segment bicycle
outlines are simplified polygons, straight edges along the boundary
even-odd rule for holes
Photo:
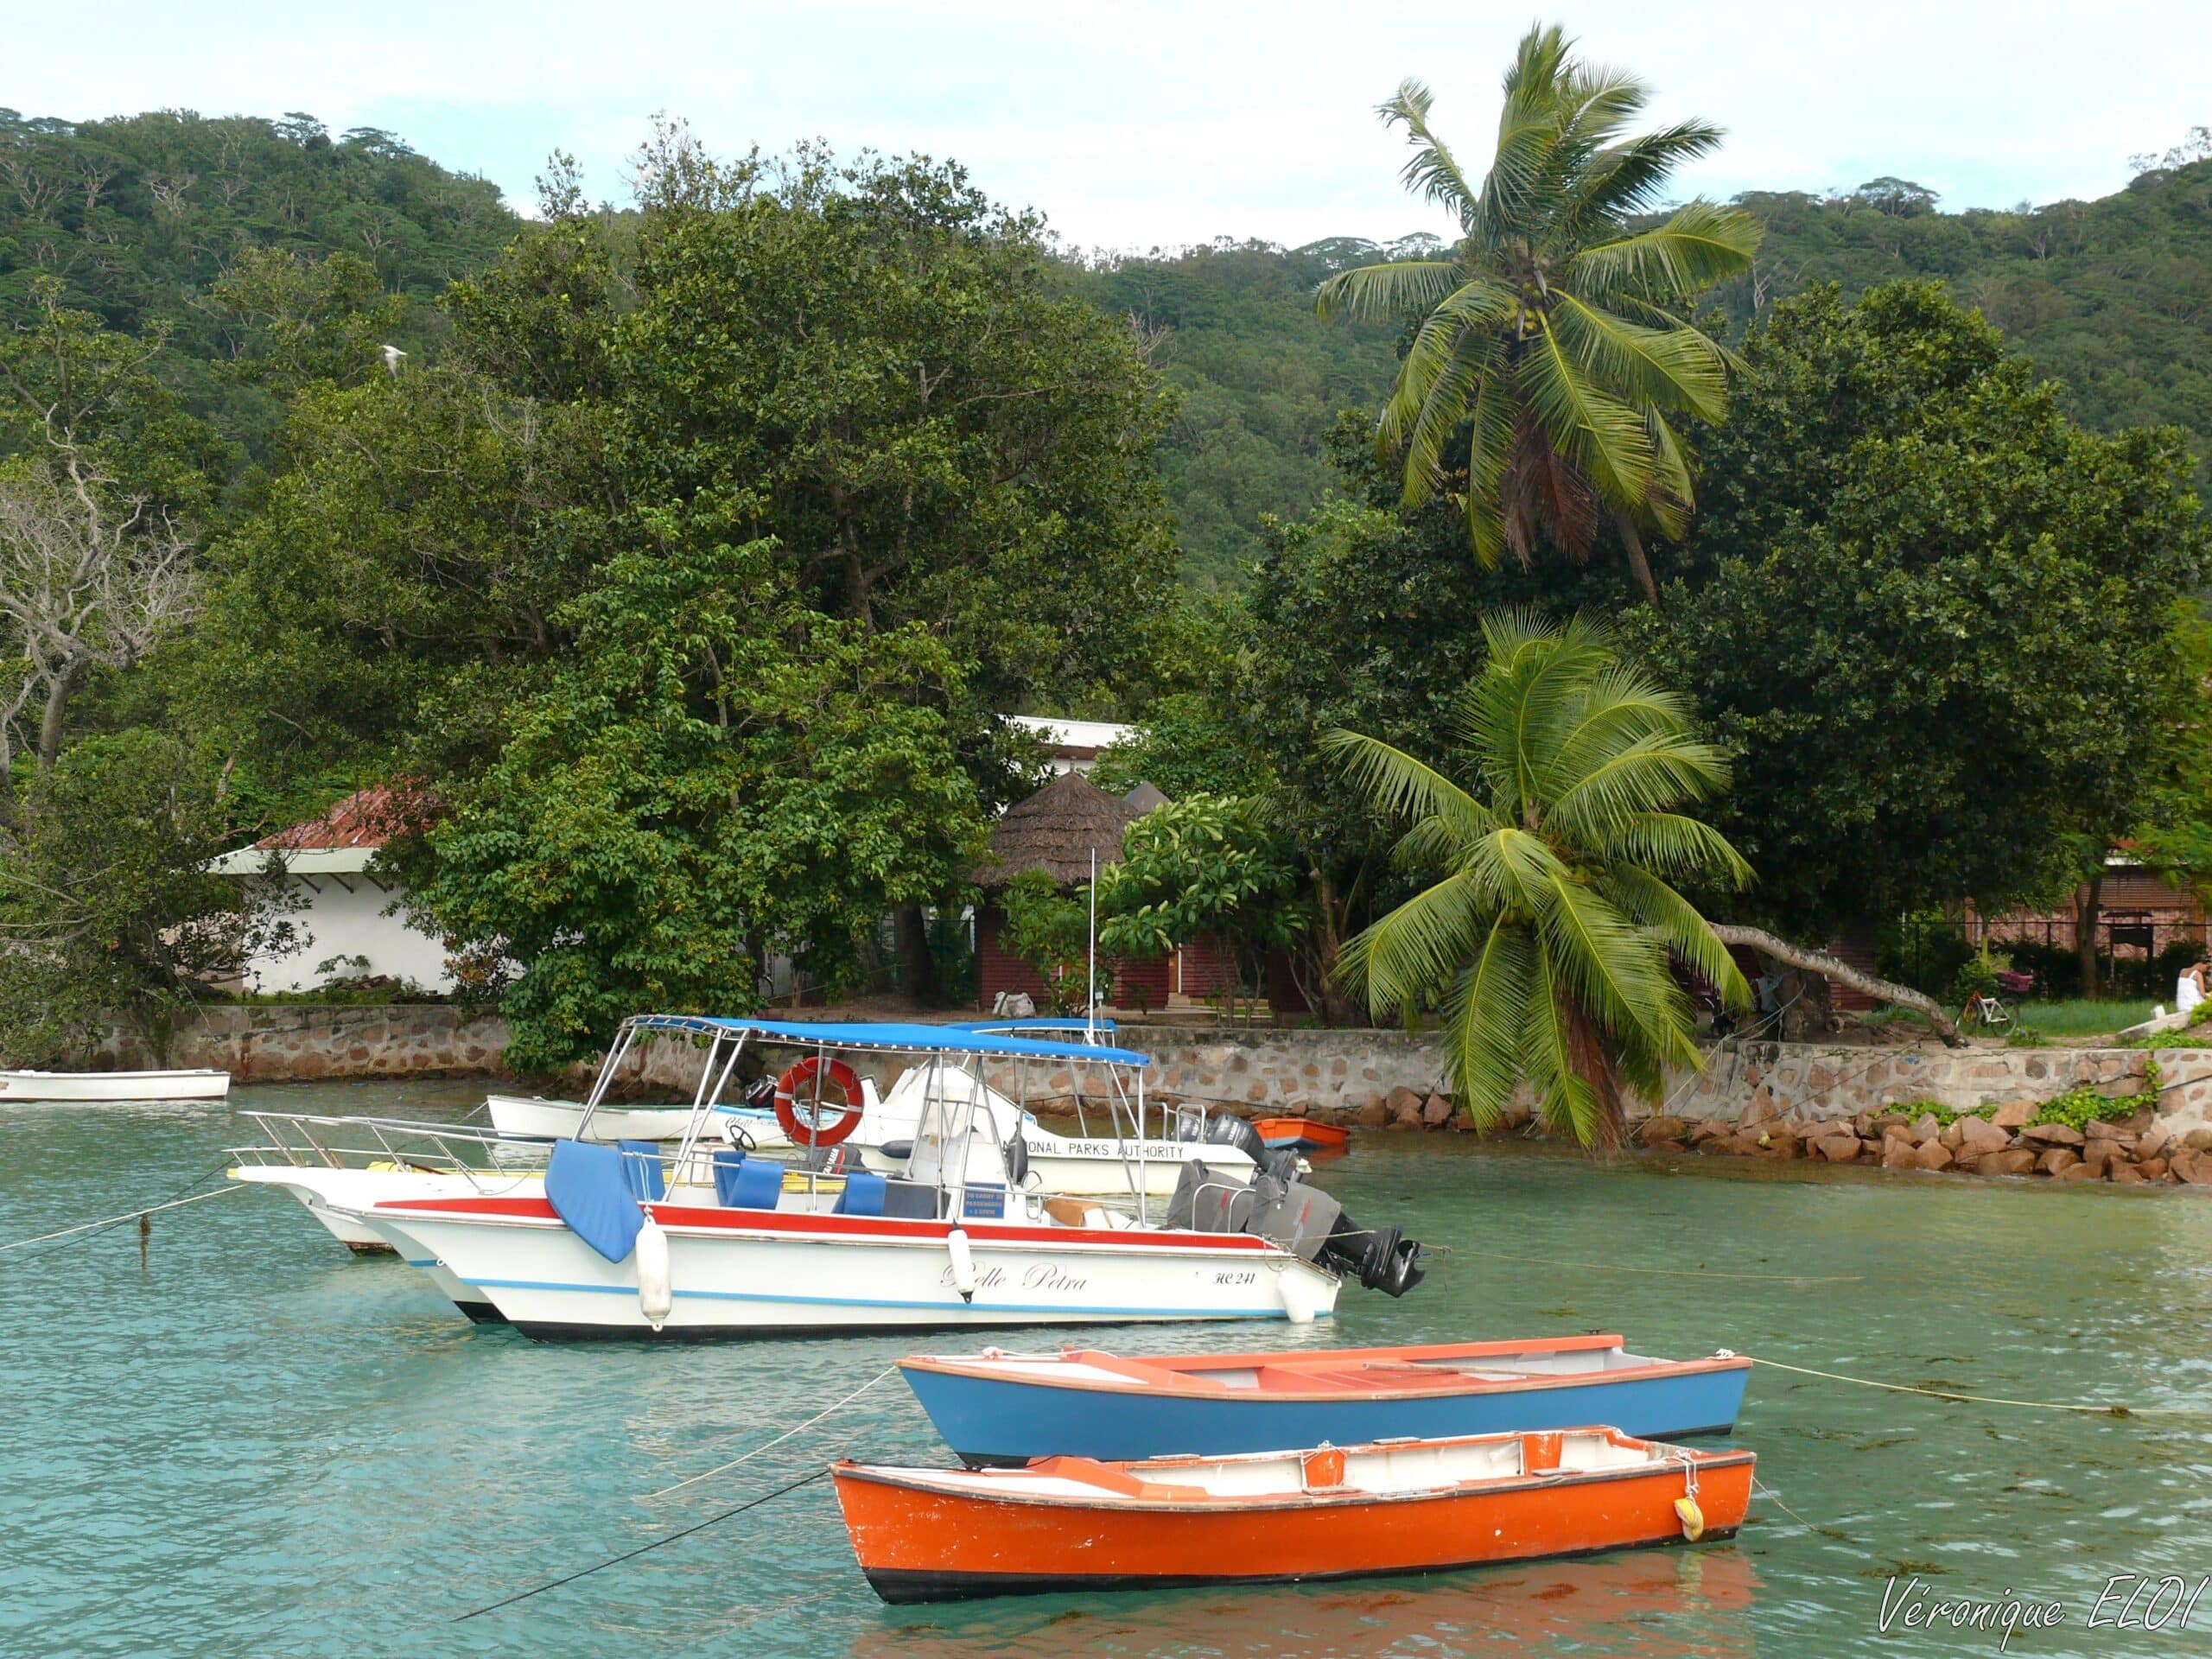
[[[2013,1022],[2012,1014],[1994,994],[1976,994],[1969,998],[1958,1022],[1961,1027],[1976,1027],[1993,1031],[2011,1026]]]

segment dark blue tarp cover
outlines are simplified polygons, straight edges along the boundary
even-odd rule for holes
[[[620,1140],[617,1146],[623,1155],[622,1168],[625,1184],[634,1198],[647,1202],[657,1202],[666,1197],[665,1175],[662,1162],[662,1149],[658,1142],[644,1140]]]
[[[621,1153],[614,1147],[563,1139],[555,1143],[545,1176],[545,1196],[557,1215],[587,1243],[610,1262],[620,1262],[630,1255],[644,1220],[639,1203],[624,1181]]]

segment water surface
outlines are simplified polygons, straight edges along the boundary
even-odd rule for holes
[[[354,1260],[279,1194],[254,1191],[156,1217],[143,1262],[136,1229],[0,1255],[0,1654],[498,1654],[799,1656],[1438,1655],[1505,1653],[1767,1656],[1994,1653],[1993,1635],[1876,1631],[1885,1585],[1916,1574],[1941,1598],[2021,1596],[2063,1605],[2068,1623],[2011,1642],[2028,1655],[2204,1653],[2212,1643],[2212,1592],[2187,1633],[2086,1628],[2113,1574],[2212,1574],[2212,1418],[2067,1416],[1894,1395],[1762,1370],[1738,1428],[1771,1490],[1736,1543],[1373,1584],[1029,1599],[895,1611],[877,1603],[855,1569],[824,1482],[620,1566],[464,1624],[453,1616],[700,1521],[847,1454],[938,1461],[944,1454],[894,1376],[808,1433],[669,1500],[643,1496],[735,1457],[855,1389],[922,1339],[895,1338],[659,1348],[544,1346],[466,1322],[397,1262]],[[1372,1133],[1320,1176],[1364,1220],[1392,1221],[1452,1253],[1402,1302],[1348,1287],[1336,1322],[1282,1343],[1417,1341],[1615,1329],[1646,1351],[1680,1355],[1725,1347],[1836,1371],[1998,1395],[2212,1410],[2212,1200],[2173,1190],[2122,1192],[1684,1160],[1602,1166],[1435,1136]],[[0,1115],[0,1242],[165,1198],[213,1169],[248,1128],[232,1109],[13,1107]],[[481,1100],[480,1086],[454,1083],[241,1088],[232,1107],[456,1116]],[[1255,1332],[1192,1327],[1098,1334],[1128,1349],[1249,1344]]]

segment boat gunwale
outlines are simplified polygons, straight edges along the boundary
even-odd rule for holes
[[[987,1484],[995,1471],[968,1470],[909,1470],[837,1459],[828,1466],[835,1482],[853,1479],[919,1493],[988,1503],[1057,1510],[1102,1510],[1149,1515],[1260,1514],[1472,1498],[1673,1475],[1682,1479],[1693,1466],[1700,1480],[1711,1471],[1756,1465],[1756,1453],[1749,1448],[1734,1447],[1713,1451],[1637,1440],[1601,1425],[1548,1433],[1600,1433],[1641,1445],[1665,1446],[1677,1455],[1625,1468],[1545,1471],[1386,1493],[1349,1488],[1281,1493],[1164,1497],[1124,1494],[1097,1487],[1096,1496],[991,1491]],[[1128,1470],[1153,1467],[1282,1459],[1300,1455],[1296,1450],[1183,1459],[1148,1459],[1107,1463],[1109,1468]],[[1507,1438],[1499,1435],[1431,1441],[1418,1440],[1340,1448],[1349,1454]]]
[[[1313,1389],[1235,1389],[1192,1376],[1199,1368],[1169,1365],[1167,1357],[1103,1356],[1113,1359],[1158,1365],[1165,1374],[1159,1381],[1128,1374],[1111,1381],[1072,1376],[1055,1377],[1041,1367],[1037,1376],[1019,1376],[983,1368],[994,1362],[972,1357],[910,1356],[898,1362],[899,1369],[1020,1387],[1199,1402],[1350,1404],[1535,1391],[1751,1370],[1751,1357],[1730,1353],[1686,1359],[1659,1359],[1641,1366],[1556,1376],[1536,1375],[1510,1380],[1476,1378],[1462,1373],[1440,1373],[1435,1385]],[[1503,1355],[1625,1348],[1624,1338],[1609,1337],[1560,1338],[1557,1342],[1437,1344],[1412,1348],[1296,1351],[1269,1354],[1202,1356],[1205,1370],[1262,1369],[1270,1362],[1319,1359],[1323,1355],[1351,1363],[1365,1355],[1429,1355],[1440,1357],[1481,1357],[1484,1351]],[[1071,1363],[1093,1363],[1073,1357],[1080,1350],[1068,1352]]]

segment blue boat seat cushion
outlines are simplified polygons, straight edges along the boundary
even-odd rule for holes
[[[884,1198],[887,1183],[886,1178],[872,1172],[855,1170],[848,1174],[845,1186],[832,1211],[833,1214],[879,1217],[884,1213]]]
[[[714,1153],[713,1166],[717,1204],[726,1208],[744,1208],[772,1211],[779,1207],[785,1170],[781,1162],[749,1157],[742,1149],[725,1148]]]
[[[563,1139],[556,1142],[547,1167],[544,1187],[546,1198],[559,1217],[596,1252],[612,1263],[628,1257],[645,1220],[638,1199],[625,1181],[622,1154],[614,1147]]]

